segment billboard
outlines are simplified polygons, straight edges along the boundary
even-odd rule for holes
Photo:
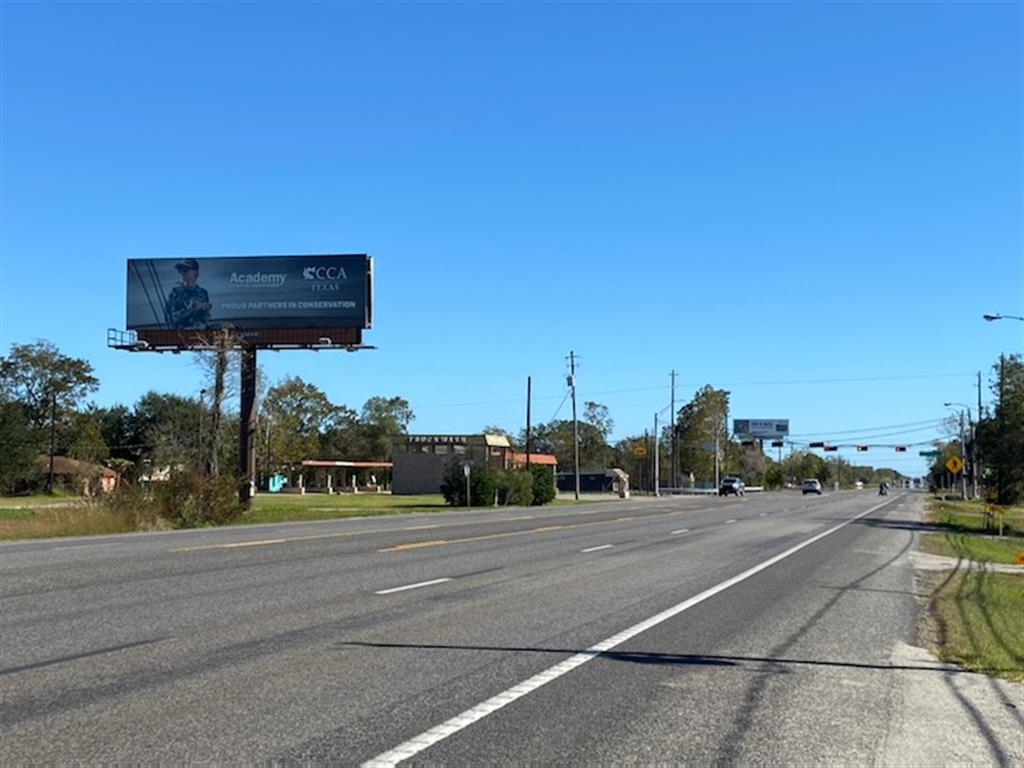
[[[789,419],[733,419],[733,431],[735,435],[742,437],[770,439],[783,437],[789,434]]]
[[[259,329],[370,328],[372,321],[372,259],[364,254],[332,255],[132,259],[127,262],[127,297],[126,328],[135,331],[187,331],[230,328],[240,331]]]

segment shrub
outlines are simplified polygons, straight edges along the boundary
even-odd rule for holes
[[[534,496],[533,487],[534,478],[532,473],[519,469],[511,469],[499,472],[498,487],[498,503],[504,505],[527,506],[532,505]]]
[[[190,528],[228,524],[239,520],[245,511],[239,500],[237,480],[230,476],[208,476],[192,470],[172,473],[168,481],[156,485],[154,493],[156,513],[176,528]]]
[[[92,502],[114,517],[121,520],[128,530],[158,530],[167,527],[158,514],[154,494],[150,491],[134,484],[122,482],[113,492],[98,495]]]
[[[549,466],[531,465],[530,470],[532,477],[532,505],[544,505],[554,500],[556,495],[553,470]]]
[[[785,474],[782,468],[776,465],[769,468],[765,474],[765,486],[769,489],[778,489],[783,487],[785,480]]]
[[[480,462],[470,462],[471,469],[470,482],[470,506],[489,506],[493,505],[498,482],[497,472]],[[447,504],[454,506],[466,506],[466,480],[463,468],[463,462],[453,456],[446,465],[441,486],[441,491]]]

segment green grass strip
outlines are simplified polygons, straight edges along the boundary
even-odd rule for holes
[[[939,586],[931,601],[931,614],[935,622],[939,657],[967,668],[1016,680],[1024,680],[1024,575],[973,571],[955,571]]]
[[[960,559],[1009,564],[1019,563],[1024,556],[1024,508],[1018,506],[1005,509],[1003,517],[1003,536],[998,536],[998,530],[992,528],[993,516],[986,516],[986,505],[980,502],[966,501],[942,501],[931,499],[928,503],[927,519],[936,526],[945,530],[941,533],[927,534],[922,537],[921,547],[926,552]]]

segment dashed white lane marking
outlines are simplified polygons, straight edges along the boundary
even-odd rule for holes
[[[541,687],[553,681],[643,632],[681,613],[747,579],[884,506],[883,502],[778,554],[759,564],[653,616],[553,666],[403,743],[363,763],[361,768],[390,768],[414,756]]]
[[[737,519],[730,519],[725,521],[725,524],[732,524],[737,522]]]
[[[376,591],[375,594],[380,595],[384,595],[404,591],[451,581],[453,578],[441,578],[423,582],[407,585],[381,590]]]
[[[759,517],[764,517],[768,514],[763,512],[759,514]]]
[[[614,546],[610,544],[606,544],[583,549],[580,551],[583,553],[587,553],[605,549],[613,547]]]
[[[670,535],[676,535],[685,533],[689,531],[691,529],[685,528],[681,529],[680,529],[672,531]]]

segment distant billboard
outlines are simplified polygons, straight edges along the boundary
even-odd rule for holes
[[[769,439],[773,439],[789,435],[789,419],[734,419],[733,424],[733,431],[735,435],[743,437]]]
[[[231,328],[240,331],[255,329],[369,328],[372,322],[371,303],[372,259],[366,255],[333,255],[132,259],[127,262],[127,301],[126,328],[137,331],[152,330],[194,332],[209,329]]]

